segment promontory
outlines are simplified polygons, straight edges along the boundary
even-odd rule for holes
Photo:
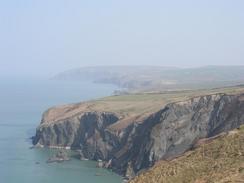
[[[131,178],[142,171],[153,166],[159,161],[172,159],[181,155],[187,151],[192,149],[201,139],[214,137],[222,133],[235,129],[244,123],[244,86],[229,87],[212,89],[172,91],[144,93],[138,93],[123,95],[117,95],[79,103],[54,107],[49,109],[44,113],[40,124],[33,139],[34,146],[69,148],[79,150],[84,158],[92,160],[101,160],[111,164],[112,170],[120,174]]]

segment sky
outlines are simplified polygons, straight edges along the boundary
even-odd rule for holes
[[[157,0],[58,0],[0,0],[0,77],[48,77],[61,71],[84,66],[107,65],[152,65],[186,67],[196,67],[206,65],[244,65],[244,0],[238,0]]]

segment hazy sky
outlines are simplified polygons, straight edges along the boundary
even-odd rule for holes
[[[182,67],[208,65],[244,65],[244,0],[238,0],[85,0],[0,0],[0,77],[17,76],[48,76],[67,69],[83,66],[94,65],[149,65],[178,66]]]

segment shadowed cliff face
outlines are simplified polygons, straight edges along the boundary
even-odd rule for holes
[[[41,124],[37,129],[36,135],[33,140],[33,144],[51,147],[57,146],[62,147],[70,147],[74,149],[80,149],[84,157],[94,160],[101,159],[105,161],[112,160],[112,169],[119,173],[125,175],[129,164],[129,168],[136,173],[142,169],[150,167],[157,161],[161,159],[170,158],[177,156],[190,149],[199,139],[213,136],[224,131],[228,131],[241,125],[244,121],[244,94],[240,95],[231,95],[217,94],[193,98],[186,101],[168,104],[162,109],[135,123],[130,123],[125,128],[117,130],[109,127],[119,121],[119,117],[115,113],[101,112],[86,112],[78,114],[66,119],[53,122],[43,120]]]

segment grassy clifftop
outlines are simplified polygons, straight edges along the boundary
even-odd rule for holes
[[[236,86],[234,87],[219,88],[213,89],[192,90],[188,90],[165,92],[143,93],[139,93],[124,95],[112,96],[89,101],[75,104],[71,104],[60,106],[54,107],[45,112],[44,116],[43,121],[50,123],[51,122],[55,122],[66,119],[81,113],[94,111],[99,112],[111,112],[116,114],[120,118],[118,122],[110,127],[116,130],[121,129],[127,126],[131,123],[139,121],[151,114],[161,109],[166,105],[170,103],[182,101],[187,100],[191,98],[199,96],[215,94],[219,93],[232,94],[238,94],[244,92],[244,86]]]
[[[182,156],[170,161],[161,161],[159,162],[147,172],[141,174],[133,179],[130,183],[211,183],[244,182],[244,125],[239,128],[226,134],[222,134],[217,138],[211,139],[207,139],[199,141],[199,147],[182,155]]]

